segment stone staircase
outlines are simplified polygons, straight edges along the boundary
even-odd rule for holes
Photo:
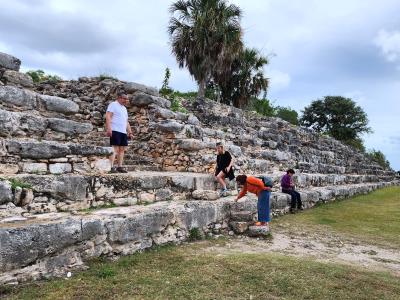
[[[399,183],[392,172],[370,162],[362,155],[332,139],[322,137],[274,118],[264,118],[202,99],[185,103],[188,113],[172,112],[169,101],[160,97],[157,90],[137,83],[108,79],[82,77],[77,80],[33,84],[29,76],[19,72],[20,60],[0,52],[0,284],[15,284],[27,281],[65,275],[69,271],[81,268],[88,259],[101,256],[116,257],[170,242],[177,243],[187,240],[195,228],[205,235],[222,234],[252,234],[251,225],[256,216],[256,198],[250,195],[237,203],[233,201],[237,192],[234,182],[229,183],[230,192],[220,199],[213,175],[215,156],[215,141],[225,141],[227,149],[235,156],[236,173],[267,174],[272,177],[275,183],[270,202],[273,217],[289,212],[290,196],[279,192],[279,180],[287,167],[296,168],[295,183],[300,191],[306,208],[325,202],[370,192],[376,189]],[[130,98],[128,110],[135,137],[130,143],[125,159],[128,174],[108,174],[110,167],[107,157],[112,153],[104,132],[104,116],[107,105],[122,88]]]

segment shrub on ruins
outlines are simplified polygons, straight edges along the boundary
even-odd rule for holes
[[[276,110],[271,101],[265,98],[261,99],[256,98],[251,96],[250,101],[248,108],[250,110],[255,111],[261,115],[266,116],[275,116]]]
[[[368,127],[368,120],[367,115],[360,106],[357,105],[352,99],[339,96],[327,96],[322,99],[315,100],[303,110],[302,116],[299,123],[304,126],[315,130],[320,133],[325,133],[333,137],[338,140],[348,144],[357,143],[360,139],[360,135],[364,133],[368,133],[372,132],[370,127]]]
[[[102,73],[98,76],[100,81],[102,81],[108,79],[114,80],[118,80],[117,78],[107,73]]]
[[[277,106],[275,116],[280,118],[294,125],[298,125],[299,124],[298,115],[297,111],[294,110],[289,107],[285,107]]]
[[[229,4],[224,0],[178,0],[172,4],[170,8],[171,18],[169,22],[168,31],[171,41],[172,51],[175,56],[180,68],[186,67],[199,85],[198,96],[204,97],[206,88],[207,81],[211,79],[213,73],[223,74],[229,72],[232,62],[237,56],[242,47],[242,32],[240,24],[240,18],[242,13],[239,7],[233,4]]]
[[[161,89],[160,88],[159,92],[162,96],[166,97],[173,93],[174,92],[172,88],[169,87],[169,82],[171,74],[170,69],[167,67],[165,70],[164,78],[163,81]]]
[[[372,160],[379,164],[381,166],[386,169],[390,168],[390,163],[386,158],[386,157],[382,152],[378,150],[372,149],[367,152],[368,157]]]
[[[30,70],[25,73],[31,77],[34,83],[48,82],[52,83],[56,83],[62,80],[62,78],[57,75],[51,74],[47,74],[42,70]]]
[[[245,48],[239,52],[239,54],[233,61],[230,68],[225,72],[214,72],[213,76],[221,91],[221,102],[227,104],[232,104],[236,107],[240,108],[244,108],[249,105],[251,98],[257,97],[261,92],[265,93],[268,87],[269,80],[264,75],[264,68],[268,63],[268,59],[260,53],[257,49]]]

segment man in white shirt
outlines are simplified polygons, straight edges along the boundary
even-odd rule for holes
[[[108,106],[106,114],[106,126],[107,134],[110,138],[110,144],[113,148],[113,153],[110,159],[112,168],[111,169],[111,173],[127,173],[127,171],[122,167],[124,155],[125,150],[128,145],[128,138],[132,138],[132,132],[131,127],[128,120],[128,113],[126,107],[125,107],[128,102],[128,97],[124,92],[120,92],[116,101],[111,102]],[[117,167],[114,163],[117,157]]]

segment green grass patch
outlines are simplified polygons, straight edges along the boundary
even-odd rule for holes
[[[397,299],[400,292],[399,278],[388,273],[376,272],[369,272],[353,267],[317,262],[307,259],[300,259],[274,254],[248,254],[216,255],[202,251],[204,247],[212,246],[218,241],[209,241],[182,246],[167,246],[121,258],[118,262],[92,261],[89,270],[73,275],[69,280],[61,279],[36,283],[20,288],[8,288],[6,299]]]
[[[4,178],[0,177],[0,180],[3,181],[9,181],[11,185],[12,190],[13,190],[14,192],[17,187],[30,189],[31,187],[32,189],[32,185],[28,183],[22,181],[22,180],[15,178]]]
[[[400,186],[395,186],[378,190],[366,195],[356,196],[346,200],[330,202],[295,215],[286,215],[278,218],[272,221],[272,227],[280,224],[284,224],[289,227],[295,229],[301,227],[311,231],[315,231],[321,229],[326,229],[370,242],[388,246],[400,247]]]

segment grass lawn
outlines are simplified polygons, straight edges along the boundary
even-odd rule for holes
[[[400,246],[400,186],[396,186],[378,190],[366,195],[357,196],[347,200],[331,202],[314,208],[295,215],[286,215],[276,219],[272,225],[280,225],[284,224],[289,227],[295,229],[299,227],[308,231],[316,231],[320,229],[332,231],[354,237],[367,242],[396,248]]]
[[[188,245],[164,247],[122,258],[116,262],[92,262],[89,270],[77,274],[68,280],[61,279],[31,284],[21,289],[7,291],[9,299],[399,299],[400,291],[399,278],[387,273],[374,273],[348,266],[320,263],[307,259],[300,259],[273,254],[256,254],[222,255],[202,254],[201,247],[206,247],[210,243],[218,243],[218,241],[208,241]]]
[[[396,299],[400,299],[400,278],[388,273],[367,271],[360,268],[338,264],[318,262],[310,258],[297,258],[274,253],[252,254],[236,254],[216,255],[202,249],[212,245],[225,243],[225,239],[193,243],[179,246],[167,246],[122,258],[116,262],[102,261],[91,261],[89,270],[77,273],[67,280],[59,279],[11,288],[0,288],[6,299],[236,299]],[[399,245],[400,219],[400,187],[391,187],[370,194],[332,203],[295,215],[285,216],[274,221],[271,228],[284,224],[319,229],[321,226],[329,230],[363,238],[394,246]]]

